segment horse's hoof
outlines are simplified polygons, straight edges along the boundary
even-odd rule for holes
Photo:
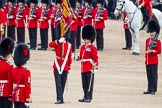
[[[132,55],[140,55],[140,53],[134,52],[133,51]]]

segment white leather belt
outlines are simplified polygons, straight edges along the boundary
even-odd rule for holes
[[[0,80],[0,83],[8,83],[8,80]]]
[[[25,85],[19,84],[18,87],[23,88],[25,87]],[[18,84],[13,84],[13,87],[16,87],[17,85]]]
[[[92,65],[93,63],[92,59],[81,59],[81,62],[90,62]]]

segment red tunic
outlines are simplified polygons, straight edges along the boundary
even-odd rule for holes
[[[9,62],[1,57],[0,58],[0,97],[7,97],[11,96],[12,90],[12,85],[11,78],[13,66],[10,64],[9,63]]]
[[[51,7],[51,25],[55,26],[54,25],[55,21],[54,22],[56,15],[56,8],[55,7]]]
[[[84,72],[82,73],[87,72],[88,72],[92,70],[92,65],[90,61],[87,60],[91,60],[90,59],[96,64],[97,67],[98,65],[98,56],[96,47],[94,45],[90,45],[86,46],[87,45],[82,45],[80,49],[80,56],[79,57],[81,61],[81,72]],[[87,61],[85,61],[86,59]]]
[[[78,21],[78,17],[77,13],[74,13],[74,17],[76,17],[71,19],[75,22],[71,25],[70,29],[71,31],[75,31],[76,32],[77,31]]]
[[[157,46],[152,49],[156,51],[157,52],[151,53],[145,53],[145,63],[146,65],[153,64],[158,64],[158,54],[162,53],[161,52],[161,41],[159,40],[155,41],[157,42],[156,45]],[[149,47],[149,43],[151,42],[152,38],[148,38],[146,41],[146,45],[145,50],[148,51]]]
[[[28,22],[27,20],[28,24],[27,27],[30,28],[37,28],[38,26],[38,20],[40,16],[40,11],[39,7],[36,7],[36,9],[32,8],[29,8],[27,12],[28,18]],[[33,15],[35,15],[35,17],[32,17],[30,16],[31,14],[30,14],[32,10],[36,10],[34,14]]]
[[[97,17],[103,17],[103,19],[99,20],[95,21],[97,20],[94,20],[94,25],[95,29],[101,29],[105,28],[105,22],[103,21],[107,20],[108,16],[108,12],[104,7],[103,12],[100,16],[97,15],[99,11],[99,8],[95,8],[94,11],[94,18],[97,19]]]
[[[123,23],[124,21],[123,27],[124,29],[128,29],[128,27],[129,29],[128,24],[126,20],[127,16],[126,12],[124,12],[123,17]]]
[[[55,12],[54,19],[53,25],[54,23],[54,28],[56,28],[59,23],[58,17],[59,18],[63,15],[61,14],[60,13],[60,9],[58,8],[56,8],[54,14]]]
[[[50,19],[51,13],[50,9],[48,9],[48,11],[46,15],[45,14],[46,19],[41,20],[41,18],[42,16],[43,18],[42,14],[45,9],[46,8],[40,8],[41,17],[40,16],[39,22],[39,26],[41,29],[45,29],[49,28],[49,25],[48,20]]]
[[[72,48],[70,43],[68,42],[63,43],[64,47],[63,45],[63,51],[60,50],[62,49],[62,44],[57,44],[57,42],[55,41],[53,41],[49,43],[49,45],[50,47],[55,49],[56,57],[56,58],[57,61],[60,67],[61,63],[61,57],[60,57],[62,51],[63,57],[62,55],[62,64],[64,61],[64,59],[67,53],[68,48],[68,44],[70,44],[70,50],[66,64],[64,68],[64,71],[68,71],[70,69],[72,62]],[[55,62],[54,63],[53,68],[56,69],[57,69]]]
[[[27,11],[26,13],[26,9],[25,6],[22,10],[22,14],[21,12],[18,16],[18,12],[20,11],[20,6],[18,6],[16,10],[16,14],[17,12],[16,17],[16,27],[19,27],[17,28],[21,27],[25,27],[26,15]]]
[[[87,18],[86,20],[86,15],[87,17],[86,13],[88,8],[86,7],[85,6],[82,10],[83,15],[82,13],[83,17],[82,15],[83,19],[83,25],[88,25],[86,24],[92,25],[92,22],[94,10],[92,7],[91,12],[89,15],[91,16],[91,18]]]
[[[31,75],[29,70],[27,70],[23,67],[18,67],[14,68],[12,72],[13,86],[14,87],[13,90],[15,90],[14,88],[17,86],[14,84],[18,84],[18,89],[15,91],[17,91],[16,98],[17,96],[16,100],[12,100],[15,102],[21,102],[23,103],[29,100],[30,100],[31,96],[30,98],[31,92]]]
[[[78,15],[78,26],[83,26],[83,22],[82,15],[83,17],[82,12],[82,8],[78,7],[77,6],[76,11]],[[80,10],[80,14],[79,12]]]
[[[5,25],[6,18],[5,15],[5,10],[4,9],[0,9],[0,24]]]
[[[16,7],[12,9],[8,7],[9,8],[6,8],[7,15],[6,13],[7,17],[7,26],[11,26],[16,25],[16,20],[15,22],[16,16]],[[11,9],[12,11],[10,16],[8,15],[10,11]],[[8,18],[11,17],[13,18]]]
[[[144,5],[149,12],[150,12],[150,16],[152,16],[152,0],[139,0],[139,5],[143,3],[144,1]]]

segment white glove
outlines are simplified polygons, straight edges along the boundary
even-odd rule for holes
[[[92,73],[96,73],[98,70],[99,69],[96,69],[92,70]]]
[[[126,16],[125,21],[127,23],[129,23],[129,20]]]
[[[80,58],[78,57],[80,56],[74,55],[73,59],[76,61]]]
[[[31,103],[24,103],[26,107],[27,108],[29,108],[30,104]]]
[[[64,36],[63,38],[62,36],[58,41],[59,43],[63,43],[65,40]]]
[[[143,7],[143,4],[142,4],[138,6],[139,9]]]

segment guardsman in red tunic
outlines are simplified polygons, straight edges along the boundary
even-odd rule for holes
[[[56,85],[57,101],[56,100],[55,104],[62,104],[64,103],[63,92],[64,94],[64,89],[66,84],[68,73],[71,67],[72,61],[72,47],[70,43],[66,41],[64,37],[62,37],[58,40],[56,40],[49,43],[49,46],[55,50],[56,56],[53,67],[54,71],[54,73]]]
[[[37,46],[37,34],[38,20],[40,16],[40,10],[38,6],[37,5],[38,1],[36,0],[30,0],[29,4],[30,6],[28,9],[27,13],[28,15],[27,22],[29,23],[27,25],[29,33],[30,47],[31,50],[35,50]]]
[[[78,24],[77,31],[76,44],[76,49],[80,49],[79,48],[81,44],[81,28],[83,25],[82,12],[82,4],[83,6],[82,0],[77,0],[76,7],[76,11],[78,15]]]
[[[94,13],[94,26],[96,30],[97,36],[96,38],[97,50],[102,51],[104,48],[104,43],[103,30],[105,27],[105,22],[103,21],[107,20],[108,16],[108,11],[104,8],[104,4],[105,0],[97,0],[97,8],[95,8]]]
[[[15,22],[16,16],[16,4],[15,0],[8,0],[7,3],[8,1],[7,14],[7,37],[9,37],[13,39],[14,41],[15,39],[15,34],[16,20]]]
[[[4,37],[5,32],[4,28],[6,19],[5,15],[4,4],[3,2],[5,1],[1,0],[0,3],[0,42],[1,42],[3,37]]]
[[[93,15],[94,11],[94,7],[93,9],[92,4],[93,0],[85,0],[85,6],[82,10],[83,15],[82,13],[83,17],[82,15],[83,19],[83,25],[88,25],[86,24],[92,25]]]
[[[41,48],[38,48],[38,50],[43,50],[43,51],[47,50],[48,46],[48,31],[49,25],[48,20],[50,19],[51,13],[49,5],[50,6],[49,4],[51,3],[48,3],[48,0],[41,0],[42,6],[40,10],[41,16],[39,20],[40,33],[41,43]]]
[[[132,35],[129,29],[128,20],[126,12],[125,11],[122,15],[123,21],[123,26],[125,34],[125,36],[126,46],[123,48],[121,49],[126,50],[131,50],[132,44]]]
[[[138,8],[141,8],[141,11],[144,17],[144,24],[142,28],[146,25],[149,20],[150,19],[151,19],[153,14],[152,13],[152,0],[139,0],[138,6],[139,4]]]
[[[51,29],[52,41],[53,41],[57,40],[56,35],[56,30],[54,25],[55,23],[56,12],[57,12],[56,4],[55,0],[52,0],[51,14]]]
[[[14,68],[12,72],[13,91],[12,94],[12,100],[14,103],[14,108],[29,108],[29,106],[31,102],[31,74],[30,70],[29,70],[24,67],[27,62],[30,58],[30,53],[29,49],[27,45],[23,43],[21,43],[17,45],[14,52],[14,62],[17,67]]]
[[[82,82],[82,86],[84,93],[84,97],[81,99],[79,99],[79,102],[91,102],[91,101],[93,97],[92,94],[93,96],[93,91],[94,77],[94,73],[97,72],[98,66],[98,56],[97,52],[98,54],[96,47],[93,45],[91,44],[94,42],[96,34],[94,27],[91,25],[87,25],[83,27],[82,33],[82,37],[84,41],[84,45],[82,45],[80,49],[80,53],[79,57],[76,57],[74,56],[75,61],[76,60],[80,60],[81,62],[81,70]]]
[[[60,22],[62,15],[61,1],[62,0],[56,0],[56,12],[54,22],[54,28],[56,32],[56,34],[55,38],[58,39],[60,36]]]
[[[72,26],[71,24],[70,31],[71,31],[69,41],[72,45],[72,52],[74,52],[76,48],[76,38],[77,32],[78,20],[78,16],[76,12],[74,11],[76,7],[76,0],[70,0],[71,10]]]
[[[19,0],[17,1],[18,3],[16,14],[16,20],[17,34],[17,43],[24,43],[25,41],[25,29],[26,15],[27,11],[26,13],[26,7],[25,0]]]
[[[9,63],[8,59],[9,59],[12,53],[14,48],[14,44],[13,40],[9,38],[5,38],[5,40],[4,38],[0,45],[0,108],[11,108],[10,105],[11,105],[11,101],[8,100],[11,99],[12,89],[12,81],[11,81],[12,79],[11,78],[13,66]]]
[[[143,92],[145,94],[150,94],[155,95],[155,92],[157,92],[158,75],[158,54],[161,54],[161,41],[158,39],[160,31],[160,27],[158,23],[154,20],[150,20],[148,23],[147,28],[147,32],[150,33],[150,38],[148,38],[146,39],[145,56],[146,71],[147,75],[148,85],[147,91]]]

